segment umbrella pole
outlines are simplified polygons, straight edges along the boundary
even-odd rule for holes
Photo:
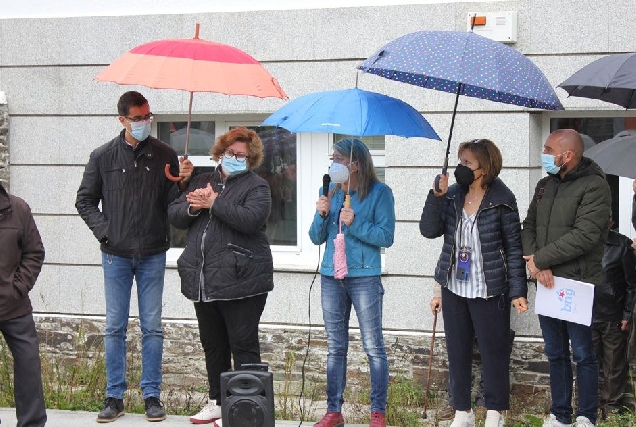
[[[191,119],[191,114],[193,99],[193,92],[190,92],[189,106],[188,117],[186,132],[186,136],[183,159],[188,159],[188,150],[190,133]],[[167,178],[171,181],[175,182],[179,182],[183,180],[183,177],[177,176],[173,176],[170,172],[170,164],[166,164],[164,171]],[[198,23],[197,28],[198,30]]]
[[[184,155],[183,157],[187,159],[189,154],[188,151],[190,134],[191,122],[192,107],[193,101],[193,92],[190,92],[189,99],[188,122],[187,120],[186,138],[184,151]]]
[[[450,153],[450,149],[453,131],[455,119],[457,111],[459,96],[464,83],[459,82],[458,87],[457,86],[456,97],[452,117],[447,146],[444,163],[442,170],[442,175],[446,174],[448,167],[448,158]],[[440,179],[439,174],[435,179],[435,191],[440,193],[439,181]]]

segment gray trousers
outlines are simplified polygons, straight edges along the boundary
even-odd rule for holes
[[[43,392],[41,374],[41,367],[38,338],[32,313],[20,317],[0,322],[0,329],[11,352],[14,360],[14,394],[16,409],[17,427],[44,427],[47,419]]]

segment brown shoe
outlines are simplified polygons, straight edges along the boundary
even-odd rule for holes
[[[320,421],[314,424],[314,427],[344,427],[344,420],[341,412],[327,412]]]
[[[371,414],[371,418],[369,426],[372,427],[386,427],[385,413],[374,412]]]

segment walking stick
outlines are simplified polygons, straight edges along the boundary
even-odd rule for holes
[[[438,312],[437,313],[437,309],[434,313],[434,318],[430,349],[427,378],[425,393],[424,408],[422,414],[422,419],[427,419],[427,411],[429,400],[430,378],[431,374],[433,357],[434,353],[434,347],[436,328]]]

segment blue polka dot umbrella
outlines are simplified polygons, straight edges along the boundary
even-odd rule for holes
[[[540,69],[520,52],[499,42],[483,37],[472,32],[440,31],[421,31],[408,34],[392,41],[382,47],[358,66],[360,70],[386,78],[427,88],[457,94],[452,119],[445,163],[446,167],[459,95],[463,95],[531,108],[554,110],[563,109],[556,93]]]

